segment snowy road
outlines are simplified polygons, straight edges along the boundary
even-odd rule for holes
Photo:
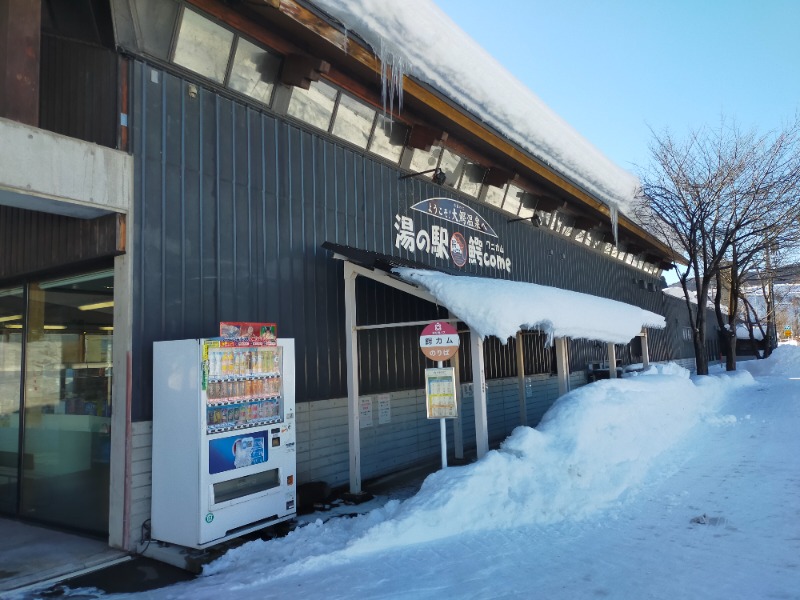
[[[733,378],[711,377],[695,383],[683,372],[594,384],[572,393],[539,429],[515,432],[503,451],[491,453],[481,462],[430,476],[417,496],[403,503],[394,502],[363,517],[311,524],[278,541],[248,543],[214,563],[203,578],[136,597],[193,598],[413,599],[578,598],[696,598],[709,599],[800,598],[800,378],[800,352],[797,347],[756,365],[755,381],[745,372]]]

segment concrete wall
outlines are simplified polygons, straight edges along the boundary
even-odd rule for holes
[[[113,212],[127,212],[130,203],[133,177],[133,157],[126,153],[71,138],[5,119],[0,119],[0,204],[31,210],[84,218],[90,218]]]

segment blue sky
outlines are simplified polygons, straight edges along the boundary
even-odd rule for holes
[[[743,127],[766,131],[780,126],[800,108],[800,0],[675,0],[671,1],[623,0],[434,0],[454,21],[579,132],[622,167],[634,171],[649,161],[650,128],[660,131],[667,127],[680,136],[689,129],[718,123],[722,115],[735,119]]]

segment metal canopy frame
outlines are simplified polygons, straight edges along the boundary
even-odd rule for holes
[[[393,257],[333,244],[326,242],[323,247],[333,252],[333,258],[343,261],[345,288],[346,358],[348,401],[348,425],[350,494],[362,494],[360,432],[358,342],[358,330],[421,325],[429,321],[413,321],[361,326],[357,325],[356,278],[362,276],[437,305],[437,299],[424,289],[405,282],[390,274],[388,269],[394,266],[407,266],[430,269],[430,267]],[[477,333],[469,329],[473,377],[473,393],[477,457],[482,458],[489,450],[487,407],[487,389],[484,362],[483,341]],[[556,360],[559,396],[570,392],[568,347],[567,338],[555,338]],[[521,331],[516,335],[520,414],[521,425],[527,424],[523,346]],[[454,437],[457,457],[463,457],[463,436],[460,416],[454,424]],[[647,334],[643,328],[642,337],[644,367],[648,367]],[[613,344],[609,344],[609,361],[613,360]],[[458,315],[451,315],[450,321],[459,321]],[[461,401],[460,392],[458,388],[459,415]],[[355,261],[370,265],[364,267]]]
[[[348,257],[340,254],[334,254],[334,258],[343,260],[345,287],[346,361],[347,368],[349,467],[351,494],[360,494],[362,490],[361,469],[360,426],[358,366],[358,331],[363,328],[357,325],[356,291],[356,277],[362,276],[434,304],[436,300],[431,294],[416,286],[403,282],[383,271],[362,267],[351,262]],[[488,451],[488,420],[486,406],[486,387],[483,354],[483,342],[475,332],[470,329],[473,363],[473,381],[475,412],[476,443],[479,459]],[[454,436],[456,447],[456,455],[463,457],[463,437],[460,419],[454,425]],[[423,324],[417,321],[368,326],[364,328],[410,326]],[[455,318],[447,320],[459,320]]]

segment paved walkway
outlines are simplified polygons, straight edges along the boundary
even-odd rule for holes
[[[31,585],[60,578],[65,575],[83,572],[127,559],[127,554],[110,548],[106,542],[95,539],[61,532],[8,519],[0,519],[0,597],[12,590],[24,589]]]

